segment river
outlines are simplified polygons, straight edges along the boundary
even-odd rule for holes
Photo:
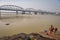
[[[24,33],[28,33],[37,32],[38,33],[44,30],[49,30],[47,29],[51,26],[49,25],[53,25],[53,26],[58,28],[58,33],[60,33],[60,16],[56,15],[19,15],[18,17],[14,17],[8,18],[9,17],[0,19],[0,37],[5,36],[10,36],[15,34]],[[10,25],[5,25],[8,23]]]

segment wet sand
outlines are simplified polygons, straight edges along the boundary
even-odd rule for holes
[[[10,36],[15,34],[24,33],[34,33],[32,32],[36,33],[37,32],[38,33],[46,29],[48,30],[48,29],[52,23],[53,26],[58,28],[58,32],[56,33],[60,34],[60,16],[52,15],[19,15],[19,17],[8,18],[4,18],[0,19],[0,37],[5,36]],[[9,23],[11,25],[4,25],[8,23]]]

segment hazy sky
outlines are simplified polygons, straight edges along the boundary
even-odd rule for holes
[[[15,5],[25,8],[32,8],[44,10],[51,11],[60,12],[60,0],[0,0],[0,5]]]

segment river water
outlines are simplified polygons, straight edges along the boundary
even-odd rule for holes
[[[8,18],[9,17],[5,18],[5,17],[1,19],[0,20],[0,37],[5,36],[10,36],[15,34],[24,33],[28,33],[37,32],[38,33],[44,30],[49,30],[47,29],[51,26],[49,25],[53,25],[53,26],[58,28],[58,33],[60,33],[60,16],[56,15],[19,15],[18,17],[14,17]],[[5,25],[8,23],[9,23],[9,25]]]

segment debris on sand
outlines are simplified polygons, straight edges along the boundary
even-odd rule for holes
[[[54,39],[44,37],[41,35],[37,33],[29,33],[31,34],[19,33],[21,34],[14,35],[10,37],[9,36],[0,38],[0,40],[56,40]]]
[[[8,23],[6,24],[4,25],[11,25]]]

